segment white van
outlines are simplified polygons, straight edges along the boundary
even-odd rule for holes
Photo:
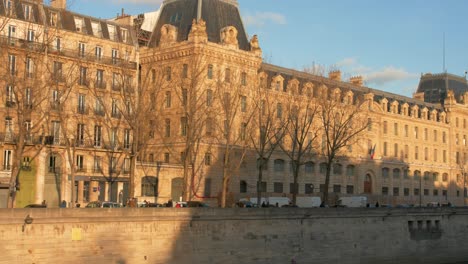
[[[312,197],[296,197],[296,205],[301,208],[307,208],[320,207],[321,202],[321,198],[319,197],[314,196]]]
[[[251,202],[251,203],[256,205],[259,207],[261,207],[262,203],[268,204],[271,206],[276,206],[277,203],[278,205],[278,207],[282,207],[284,205],[289,205],[290,201],[291,200],[287,197],[263,197],[262,196],[261,201],[258,205],[257,200],[257,198],[255,197],[256,198],[245,199],[246,198],[240,199],[241,203],[243,200],[246,201],[246,200]]]
[[[367,197],[363,196],[351,196],[349,197],[342,197],[337,201],[337,205],[339,206],[348,207],[354,207],[352,208],[361,207],[366,207],[367,203]]]

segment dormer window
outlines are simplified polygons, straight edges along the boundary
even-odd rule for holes
[[[173,14],[170,18],[170,23],[180,22],[181,20],[182,14],[178,13]]]
[[[93,31],[93,35],[97,37],[102,37],[102,33],[101,26],[99,22],[92,21],[91,24],[91,26]]]
[[[31,20],[32,16],[32,6],[28,4],[23,4],[24,18],[26,20]]]
[[[115,40],[116,38],[116,29],[114,25],[108,25],[109,36],[111,40]]]
[[[54,12],[51,12],[50,15],[49,21],[49,25],[53,27],[57,26],[58,18],[58,14]]]
[[[13,11],[12,4],[12,0],[6,0],[5,2],[6,14],[8,15],[12,15]]]
[[[76,31],[79,32],[85,33],[84,22],[82,18],[78,17],[74,17],[75,24],[76,28]]]
[[[128,39],[128,30],[124,29],[121,29],[121,36],[122,42],[127,43]]]

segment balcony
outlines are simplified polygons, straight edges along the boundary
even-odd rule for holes
[[[53,173],[57,174],[60,173],[61,169],[60,171],[60,167],[50,166],[48,167],[48,171],[49,173]]]
[[[117,111],[116,112],[112,112],[111,115],[112,118],[119,119],[121,118],[121,113]]]
[[[78,81],[78,85],[83,86],[89,88],[90,84],[88,80],[86,79],[79,79]]]
[[[105,113],[103,109],[95,109],[94,112],[96,116],[105,116]]]
[[[12,108],[16,106],[16,102],[13,100],[7,100],[5,103],[5,107]]]
[[[78,106],[77,109],[77,113],[83,115],[88,115],[89,113],[89,108],[82,106]]]
[[[62,106],[59,101],[52,101],[51,103],[50,101],[50,106],[51,110],[56,111],[60,111],[62,110]]]
[[[114,83],[112,86],[112,90],[115,91],[120,92],[121,90],[121,85],[117,83]]]
[[[106,82],[102,81],[96,81],[95,84],[95,88],[104,89],[106,89],[107,85]]]
[[[39,52],[44,52],[46,47],[45,45],[41,43],[18,38],[5,36],[0,36],[0,46],[8,46],[22,49],[26,49]]]
[[[82,165],[77,165],[76,168],[75,172],[84,173],[88,172],[87,171],[86,167]]]
[[[135,62],[128,61],[123,59],[103,56],[97,57],[94,53],[90,53],[82,54],[78,50],[74,49],[68,49],[62,48],[58,49],[52,45],[46,45],[40,42],[30,41],[23,39],[5,36],[3,34],[0,38],[0,46],[8,46],[17,48],[30,50],[38,52],[45,52],[47,47],[49,54],[51,54],[59,56],[63,56],[71,58],[76,58],[87,61],[116,66],[117,67],[121,67],[126,69],[135,70],[137,66]]]

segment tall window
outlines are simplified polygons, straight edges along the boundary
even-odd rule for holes
[[[188,64],[183,64],[182,73],[182,78],[187,78],[188,76]]]
[[[85,57],[86,51],[86,44],[81,42],[79,42],[78,53],[79,56],[81,57]]]
[[[26,59],[25,71],[26,69],[26,76],[27,78],[31,78],[33,77],[34,69],[34,64],[32,58],[28,57]]]
[[[246,86],[247,84],[247,73],[243,72],[241,74],[241,85]]]
[[[35,31],[31,29],[28,29],[27,36],[27,41],[30,42],[34,42],[35,36]]]
[[[102,172],[102,168],[101,163],[102,158],[99,156],[95,156],[94,159],[94,172]]]
[[[96,125],[94,128],[94,146],[97,147],[101,147],[102,145],[102,126]]]
[[[213,98],[213,91],[210,89],[208,89],[206,95],[206,106],[212,106]]]
[[[15,74],[16,76],[16,56],[11,54],[9,54],[9,61],[8,63],[9,67],[9,71],[10,75],[14,76]]]
[[[23,4],[24,19],[27,20],[31,20],[32,18],[32,6],[27,4]]]
[[[211,65],[208,65],[207,78],[209,79],[213,79],[213,65],[209,64]]]
[[[130,129],[124,129],[124,147],[125,149],[129,149],[131,144],[131,133]]]
[[[76,158],[76,170],[81,172],[84,171],[85,167],[84,169],[84,156],[82,155],[77,155]]]
[[[183,136],[187,136],[187,118],[185,117],[181,117],[180,120],[181,135]]]
[[[96,87],[101,88],[105,88],[104,77],[104,71],[100,69],[99,68],[96,72]]]
[[[141,179],[141,194],[142,196],[157,197],[158,195],[158,178],[153,176],[146,176]]]
[[[171,135],[171,124],[170,119],[166,119],[165,122],[165,137],[170,137]]]
[[[231,70],[228,68],[226,68],[225,73],[225,82],[228,83],[230,82],[231,78]]]
[[[88,68],[80,66],[80,75],[79,84],[84,86],[88,86],[87,79],[87,69]]]
[[[282,118],[282,114],[283,110],[282,112],[282,107],[281,103],[278,103],[277,106],[277,118]]]
[[[4,150],[4,157],[3,164],[4,170],[11,170],[12,158],[12,150]]]
[[[119,57],[118,53],[118,50],[116,49],[112,49],[111,56],[113,64],[116,64],[118,60],[118,55]]]
[[[84,145],[85,137],[85,124],[81,124],[81,123],[77,125],[77,132],[76,141],[76,145],[80,146]]]
[[[78,97],[78,113],[84,114],[86,110],[86,105],[85,94],[79,94]]]
[[[246,112],[247,108],[247,97],[245,96],[241,96],[241,110],[242,112]]]
[[[181,101],[182,99],[182,105],[185,106],[187,105],[188,96],[188,92],[187,89],[182,89],[182,96]]]
[[[171,106],[171,92],[169,91],[168,90],[165,94],[165,104],[166,108],[170,108]]]

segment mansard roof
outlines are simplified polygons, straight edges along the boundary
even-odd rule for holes
[[[124,27],[129,32],[126,44],[133,44],[134,36],[132,27],[128,26],[123,26],[114,22],[108,21],[72,12],[68,10],[54,8],[35,1],[21,0],[19,1],[14,1],[13,12],[8,15],[4,5],[4,1],[0,1],[0,15],[12,17],[12,18],[26,21],[23,9],[21,4],[29,4],[32,8],[32,17],[31,22],[46,26],[53,27],[50,24],[50,19],[51,13],[56,13],[58,16],[55,27],[68,31],[77,32],[90,36],[94,36],[99,35],[92,31],[91,21],[96,22],[100,24],[101,32],[99,32],[101,38],[123,43],[120,32]],[[75,17],[83,19],[84,25],[83,31],[78,31],[75,22]],[[108,25],[114,26],[116,34],[114,38],[110,38],[109,34]]]
[[[338,87],[344,89],[352,91],[357,96],[370,93],[374,94],[374,101],[379,101],[385,98],[391,101],[397,101],[401,104],[406,103],[410,105],[417,105],[421,108],[426,107],[430,109],[435,109],[443,111],[442,105],[430,103],[404,96],[367,87],[355,85],[347,82],[333,80],[325,77],[282,67],[270,64],[263,63],[259,71],[264,71],[268,76],[268,83],[271,83],[271,79],[278,74],[282,75],[286,82],[294,78],[298,79],[301,83],[302,87],[306,82],[319,83],[324,84],[330,88],[334,88]]]
[[[468,91],[468,84],[466,79],[467,78],[447,73],[436,74],[427,73],[422,75],[418,86],[417,93],[424,93],[424,101],[432,103],[440,103],[444,101],[447,96],[448,90],[452,90],[455,94],[457,102],[463,94]]]
[[[154,47],[158,46],[161,35],[161,29],[163,25],[170,24],[178,28],[178,32],[177,41],[183,41],[187,40],[194,19],[201,18],[206,22],[208,41],[216,43],[220,43],[221,39],[220,34],[222,28],[229,26],[234,26],[238,32],[237,38],[240,50],[250,50],[250,45],[245,31],[236,0],[165,0],[161,7],[160,14],[152,35],[149,46]]]

